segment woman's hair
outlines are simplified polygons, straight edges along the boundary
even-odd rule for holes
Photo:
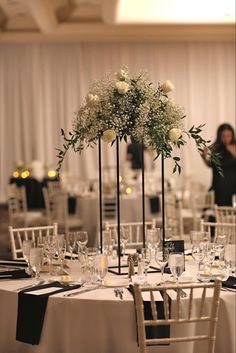
[[[218,128],[217,131],[217,135],[214,145],[220,145],[222,144],[221,137],[222,131],[223,133],[226,129],[227,130],[231,131],[232,135],[232,138],[231,143],[234,143],[235,141],[235,133],[233,128],[230,124],[226,123],[223,123],[225,124],[221,124]]]

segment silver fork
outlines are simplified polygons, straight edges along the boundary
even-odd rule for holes
[[[118,297],[119,296],[122,301],[123,299],[123,292],[124,292],[123,288],[118,288],[114,289],[115,296]]]
[[[45,280],[41,280],[37,283],[33,283],[33,284],[22,287],[17,288],[15,291],[18,291],[26,289],[37,286],[39,286],[45,283]]]

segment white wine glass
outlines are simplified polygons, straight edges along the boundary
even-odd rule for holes
[[[200,244],[192,246],[192,256],[195,262],[197,263],[198,267],[198,275],[200,272],[200,267],[203,260],[205,256],[206,249],[204,245],[200,243]]]
[[[42,266],[43,260],[43,249],[41,248],[37,248],[31,248],[30,251],[30,264],[34,274],[35,274],[35,278],[36,282],[40,277],[40,273],[39,275]]]
[[[211,243],[210,242],[207,246],[206,255],[206,259],[209,265],[210,265],[210,269],[212,269],[212,266],[215,260],[216,251],[215,248],[215,244]]]
[[[164,269],[168,262],[169,256],[169,251],[166,249],[164,249],[164,252],[162,248],[161,248],[157,248],[155,254],[155,258],[156,262],[159,267],[161,271],[161,283],[165,282],[164,281]]]
[[[232,275],[233,274],[235,273],[236,261],[236,249],[235,244],[228,244],[225,246],[224,259],[226,264],[229,268]]]
[[[125,260],[126,246],[126,245],[129,239],[129,229],[127,228],[123,228],[122,226],[121,233],[121,238],[120,238],[123,248],[123,252],[124,258]]]
[[[23,256],[27,264],[27,267],[25,271],[27,274],[31,275],[31,271],[30,260],[29,262],[30,258],[30,249],[32,248],[33,244],[32,240],[23,240],[22,247]]]
[[[70,254],[70,258],[72,261],[73,257],[73,252],[75,251],[76,243],[76,237],[74,232],[69,232],[67,235],[67,240],[66,238],[67,244],[67,248]]]
[[[177,285],[179,282],[179,278],[182,274],[184,271],[184,254],[182,253],[170,253],[169,256],[169,260],[168,262],[170,270],[172,274],[176,279],[177,281]]]
[[[150,265],[151,259],[151,249],[149,248],[143,248],[141,253],[142,257],[142,260],[145,273],[145,280],[144,285],[148,285],[149,284],[147,278],[147,273]]]
[[[75,232],[75,233],[77,244],[81,251],[83,252],[88,242],[88,233],[85,231],[78,231],[80,232]]]

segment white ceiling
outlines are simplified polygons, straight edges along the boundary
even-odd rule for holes
[[[207,30],[210,37],[214,36],[215,38],[233,40],[235,33],[235,0],[229,0],[0,0],[0,42],[34,40],[77,40],[100,40],[152,40],[159,39],[164,40],[173,38],[175,40],[179,35],[194,39],[198,30],[202,39]],[[190,31],[188,35],[186,29]]]

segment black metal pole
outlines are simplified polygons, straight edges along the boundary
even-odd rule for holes
[[[120,181],[119,162],[119,138],[117,135],[116,140],[116,170],[117,174],[116,178],[117,194],[117,228],[118,246],[118,270],[119,276],[121,273],[121,263],[120,244]]]
[[[101,138],[99,138],[98,143],[98,150],[99,168],[99,202],[100,220],[100,250],[102,254],[103,248],[103,215],[102,198],[102,173],[101,156]]]
[[[144,164],[144,144],[142,140],[142,151],[141,155],[142,173],[142,214],[143,232],[143,248],[145,248],[145,181]]]
[[[164,176],[165,178],[164,171],[164,157],[162,154],[161,159],[161,172],[162,190],[162,241],[163,251],[164,253],[165,243],[165,191]],[[163,255],[164,257],[164,254]]]

